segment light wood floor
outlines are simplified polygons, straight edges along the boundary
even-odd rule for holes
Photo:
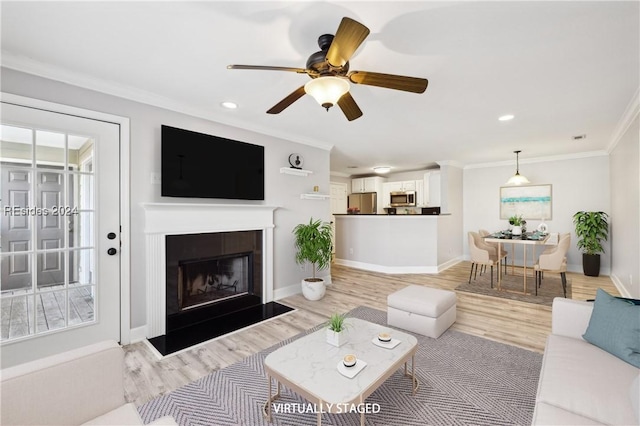
[[[292,296],[278,301],[298,309],[297,310],[236,333],[227,335],[185,352],[158,360],[145,343],[141,342],[125,346],[126,360],[125,392],[128,401],[140,405],[155,397],[175,389],[208,374],[213,370],[225,367],[325,321],[334,312],[345,312],[361,305],[386,311],[386,299],[387,295],[410,284],[453,290],[458,285],[468,280],[470,263],[462,262],[437,275],[427,274],[387,275],[333,265],[331,274],[333,283],[328,286],[326,295],[321,301],[309,302],[301,295]],[[542,352],[551,324],[551,307],[466,293],[457,292],[457,320],[452,329],[536,351]],[[573,299],[595,298],[597,288],[602,288],[611,294],[619,294],[609,277],[587,277],[581,274],[568,273],[567,277],[571,282]]]

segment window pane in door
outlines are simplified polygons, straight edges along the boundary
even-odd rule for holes
[[[32,334],[34,329],[33,322],[33,296],[18,296],[16,297],[2,297],[1,304],[3,316],[1,332],[0,338],[3,341],[26,336]]]
[[[44,251],[37,254],[37,287],[39,291],[47,290],[54,286],[59,286],[63,287],[65,282],[64,272],[65,258],[65,253],[60,251]]]
[[[0,167],[0,186],[2,190],[0,205],[2,209],[0,216],[0,225],[1,233],[0,238],[2,252],[10,252],[31,250],[32,246],[31,242],[33,221],[33,216],[27,208],[32,206],[31,197],[31,180],[32,174],[31,170],[18,166],[13,163],[1,162]]]
[[[43,292],[37,295],[35,299],[36,303],[36,333],[39,333],[63,328],[67,325],[65,319],[67,314],[66,297],[67,292],[64,289],[59,291],[53,291]]]
[[[65,162],[65,153],[66,135],[63,133],[59,133],[50,131],[36,130],[36,163],[39,165],[43,165],[64,166]]]
[[[95,290],[95,286],[83,286],[81,287],[69,289],[69,325],[75,325],[83,323],[91,322],[95,320],[95,307],[94,302]]]
[[[80,286],[92,284],[95,284],[95,249],[83,249],[81,250],[73,250],[69,252],[69,286]]]
[[[13,163],[29,166],[33,165],[33,149],[32,151],[34,133],[31,129],[23,128],[4,124],[0,126],[0,150],[3,161],[9,161]]]
[[[6,291],[10,294],[17,290],[23,291],[32,289],[32,254],[23,253],[23,254],[3,255],[1,259],[2,277],[0,281],[0,288],[4,296]]]
[[[69,226],[69,246],[72,248],[91,248],[94,244],[94,235],[93,231],[94,219],[94,212],[82,212],[68,216]]]

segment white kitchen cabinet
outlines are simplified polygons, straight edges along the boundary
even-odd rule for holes
[[[352,179],[351,184],[351,192],[354,193],[379,192],[384,181],[384,179],[380,177],[367,177],[363,178],[358,178]]]
[[[414,191],[417,189],[417,181],[412,180],[410,181],[403,181],[389,182],[385,183],[386,188],[391,192]]]
[[[416,180],[418,181],[415,181],[416,201],[416,206],[421,206],[426,205],[425,198],[424,181],[420,180]]]
[[[434,206],[436,207],[441,205],[441,176],[440,171],[435,171],[427,172],[424,176],[424,181],[425,193],[428,195],[424,201],[425,205],[430,206]]]
[[[402,191],[413,191],[417,190],[417,188],[416,181],[403,181],[402,184]]]

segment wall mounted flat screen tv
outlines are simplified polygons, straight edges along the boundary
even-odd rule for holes
[[[255,200],[264,200],[264,147],[243,142],[181,129],[163,125],[161,131],[161,195],[171,197],[210,198]]]

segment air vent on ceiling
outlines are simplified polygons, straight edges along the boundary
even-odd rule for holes
[[[587,135],[585,134],[581,134],[583,135],[579,135],[573,136],[573,140],[579,140],[586,139]]]

